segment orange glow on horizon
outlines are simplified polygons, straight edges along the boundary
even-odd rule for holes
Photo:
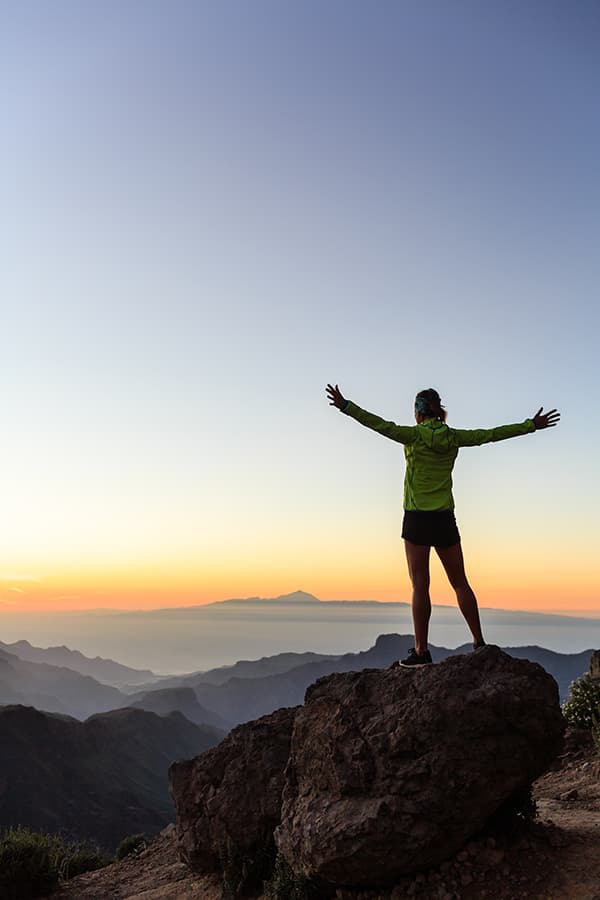
[[[89,570],[32,574],[16,570],[0,576],[0,615],[14,613],[80,611],[96,609],[151,609],[202,605],[233,598],[263,597],[271,598],[302,589],[324,601],[347,600],[372,600],[382,602],[410,602],[411,590],[403,559],[395,552],[391,558],[380,560],[370,571],[364,560],[349,559],[340,567],[326,567],[322,560],[306,566],[289,566],[288,572],[266,571],[255,562],[229,570],[216,568],[199,571],[190,565],[170,568],[165,566],[96,571]],[[513,565],[505,572],[480,560],[470,567],[469,576],[481,607],[525,611],[600,616],[600,602],[597,591],[597,581],[590,570],[580,571],[578,579],[567,584],[553,566],[542,571],[528,565]],[[432,560],[431,598],[434,605],[455,605],[454,595],[437,560]]]

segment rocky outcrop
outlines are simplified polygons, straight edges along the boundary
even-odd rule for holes
[[[591,678],[595,681],[600,681],[600,650],[598,650],[593,652],[590,660],[590,664],[589,673]]]
[[[493,646],[476,653],[452,657],[434,666],[416,669],[393,668],[334,674],[321,679],[308,689],[304,707],[283,710],[235,729],[219,746],[190,762],[174,764],[169,774],[178,815],[178,837],[181,856],[199,872],[217,869],[233,847],[249,861],[271,844],[273,831],[279,851],[296,874],[338,887],[391,885],[402,876],[437,864],[457,852],[507,800],[530,785],[547,767],[559,749],[564,728],[556,683],[540,666],[509,656]]]
[[[174,763],[169,770],[170,789],[177,808],[177,834],[181,858],[197,871],[208,872],[218,870],[232,853],[241,858],[250,859],[254,853],[259,853],[272,842],[273,832],[280,820],[281,798],[285,768],[289,755],[295,708],[283,708],[270,715],[237,727],[216,747],[193,760]]]
[[[533,785],[543,824],[529,824],[522,822],[518,832],[488,834],[471,841],[452,858],[427,872],[407,876],[390,888],[337,888],[334,900],[417,900],[506,900],[542,898],[569,900],[597,897],[600,880],[600,856],[598,852],[598,817],[600,806],[598,775],[598,758],[592,745],[582,756],[579,747],[570,755],[566,745],[550,771]],[[64,883],[56,895],[56,900],[106,900],[120,898],[142,900],[223,900],[225,894],[219,873],[197,875],[178,861],[174,834],[167,828],[146,850],[100,870],[86,873]],[[288,896],[317,898],[316,892],[303,892],[290,885]],[[286,896],[280,879],[270,891],[260,896]],[[557,799],[577,790],[578,800]]]
[[[439,665],[415,669],[397,668],[336,675],[323,679],[307,690],[306,703],[297,713],[283,796],[281,823],[275,836],[279,848],[295,872],[337,885],[387,885],[404,874],[437,864],[457,851],[514,794],[528,787],[546,768],[558,751],[564,728],[555,681],[538,665],[512,658],[493,646],[479,652],[450,658]]]

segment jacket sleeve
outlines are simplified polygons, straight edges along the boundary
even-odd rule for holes
[[[475,429],[471,430],[451,429],[454,441],[456,447],[462,447],[477,446],[486,443],[499,441],[526,434],[536,431],[535,426],[532,419],[526,419],[525,422],[500,426],[490,429]]]
[[[342,412],[354,419],[361,424],[392,440],[404,444],[410,444],[414,442],[416,435],[416,430],[414,426],[404,426],[398,425],[391,421],[387,421],[376,415],[363,410],[351,401],[348,401]]]

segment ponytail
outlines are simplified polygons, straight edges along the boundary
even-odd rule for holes
[[[431,388],[419,392],[416,396],[415,401],[415,408],[416,412],[428,418],[434,418],[445,423],[447,414],[446,409],[442,406],[440,397],[438,393],[435,389]]]

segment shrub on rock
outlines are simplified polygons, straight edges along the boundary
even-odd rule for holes
[[[116,859],[121,860],[132,854],[141,852],[142,850],[146,849],[147,843],[145,834],[141,833],[128,835],[121,841],[116,852]]]
[[[563,714],[569,724],[573,727],[591,729],[600,719],[600,682],[591,678],[588,673],[571,684],[569,700],[564,703],[562,707]]]

